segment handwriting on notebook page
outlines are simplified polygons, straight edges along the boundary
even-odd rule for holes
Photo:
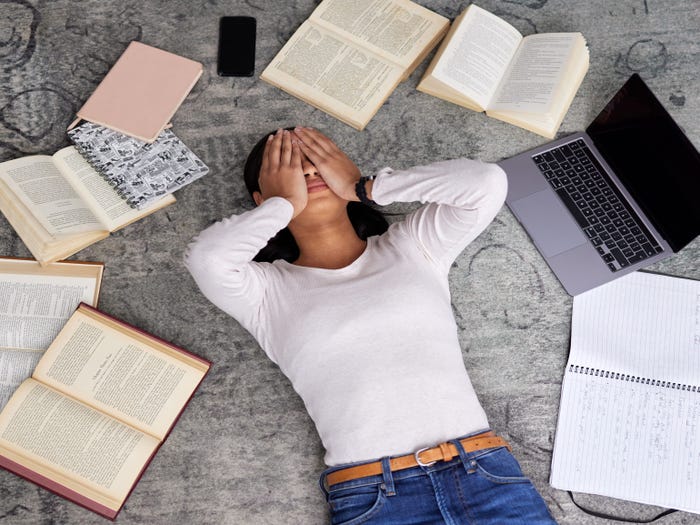
[[[556,488],[603,495],[700,513],[700,281],[636,272],[574,299],[571,352],[565,373],[554,448],[550,483]]]

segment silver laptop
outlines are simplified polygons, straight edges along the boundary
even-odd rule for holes
[[[621,88],[585,132],[574,134],[500,162],[508,177],[509,187],[506,203],[523,226],[569,295],[576,295],[670,256],[684,247],[700,234],[700,154],[638,75],[634,74]]]

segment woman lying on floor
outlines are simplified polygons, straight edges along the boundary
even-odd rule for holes
[[[506,177],[498,166],[462,158],[404,170],[383,169],[375,177],[362,177],[354,163],[326,136],[308,128],[293,128],[267,136],[254,147],[245,166],[245,181],[257,208],[223,220],[204,230],[190,245],[185,262],[205,296],[250,331],[267,354],[290,379],[313,419],[326,451],[327,468],[320,479],[330,507],[332,524],[400,524],[404,523],[493,524],[555,524],[533,484],[524,477],[506,442],[491,431],[464,366],[448,289],[448,272],[457,255],[487,227],[502,206],[506,192]],[[371,205],[415,201],[427,203],[390,227]]]

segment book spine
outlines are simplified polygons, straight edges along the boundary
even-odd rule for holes
[[[586,367],[578,365],[569,364],[568,372],[598,377],[605,379],[610,379],[653,386],[682,391],[700,393],[700,386],[656,379],[611,371],[590,367]]]

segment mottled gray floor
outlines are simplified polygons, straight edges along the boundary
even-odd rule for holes
[[[174,118],[174,131],[212,168],[209,175],[177,193],[178,203],[77,254],[79,258],[107,263],[100,308],[214,361],[211,373],[128,501],[118,520],[122,523],[157,524],[319,524],[328,520],[324,502],[316,484],[323,454],[311,422],[287,380],[264,356],[247,332],[201,297],[180,261],[188,240],[212,221],[251,207],[241,181],[241,165],[251,145],[264,133],[279,126],[312,125],[328,132],[368,174],[386,164],[398,168],[445,158],[468,156],[493,161],[545,142],[544,138],[415,91],[427,61],[395,92],[362,133],[356,131],[255,78],[223,79],[215,74],[217,22],[221,15],[251,15],[258,18],[257,76],[316,5],[316,1],[228,0],[136,1],[0,0],[0,161],[37,153],[50,153],[68,144],[64,130],[77,110],[130,41],[136,39],[203,62],[205,73]],[[547,486],[561,380],[568,350],[571,302],[509,211],[504,208],[489,229],[459,257],[450,279],[465,361],[494,429],[509,439],[527,474],[531,476],[558,521],[567,524],[603,523],[576,510],[566,494]],[[480,5],[510,21],[524,33],[580,30],[590,43],[591,67],[561,128],[560,135],[583,129],[631,73],[638,71],[698,147],[700,143],[700,9],[697,0],[593,0],[582,2],[559,0],[481,0]],[[8,473],[0,471],[0,524],[98,524],[102,519]],[[670,260],[652,269],[700,279],[698,239]],[[639,517],[652,515],[657,509],[584,494],[579,499],[598,510]],[[28,256],[28,251],[0,216],[0,255]],[[467,5],[466,1],[422,0],[422,4],[452,19]],[[677,512],[661,523],[700,523],[700,516]]]

